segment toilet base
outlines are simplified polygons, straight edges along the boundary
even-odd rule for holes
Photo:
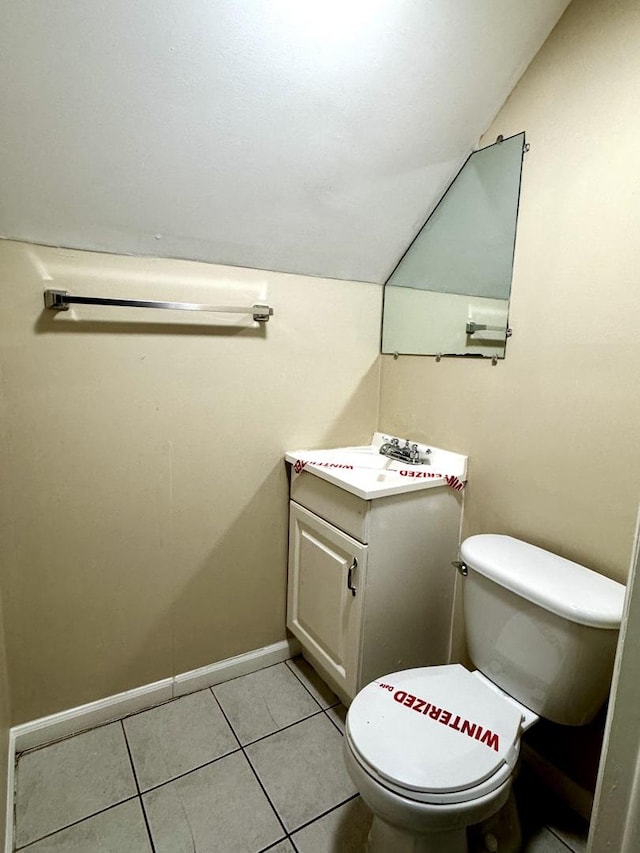
[[[504,853],[518,853],[521,847],[520,825],[514,795],[511,791],[507,801],[496,814],[479,824],[465,828],[417,835],[398,828],[387,823],[377,816],[374,817],[368,838],[366,853],[446,853],[482,853],[494,849]]]
[[[467,853],[468,849],[465,829],[453,830],[417,835],[400,829],[384,822],[378,816],[374,816],[366,847],[366,853],[423,853]]]
[[[512,790],[507,801],[497,813],[481,823],[469,827],[467,840],[470,853],[486,853],[486,851],[496,850],[500,853],[518,853],[521,849],[522,839],[520,823],[515,797]]]

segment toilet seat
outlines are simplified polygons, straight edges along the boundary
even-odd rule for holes
[[[348,745],[363,770],[381,785],[406,798],[419,802],[438,804],[465,802],[490,793],[511,776],[518,756],[522,716],[518,708],[459,664],[406,670],[390,674],[368,685],[356,696],[348,711],[346,731]]]

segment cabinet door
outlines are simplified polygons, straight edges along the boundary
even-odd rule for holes
[[[339,688],[351,698],[357,692],[362,620],[361,616],[365,585],[367,548],[317,516],[291,501],[287,625],[298,638],[312,659]]]

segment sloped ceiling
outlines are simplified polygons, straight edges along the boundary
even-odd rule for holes
[[[272,0],[55,0],[6,0],[0,42],[1,117],[0,234],[6,237],[74,248],[197,259],[219,263],[376,282],[384,280],[565,9],[568,0]]]

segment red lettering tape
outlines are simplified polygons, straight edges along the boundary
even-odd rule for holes
[[[402,477],[407,477],[417,479],[439,479],[444,480],[447,485],[457,491],[461,491],[465,487],[466,483],[454,474],[445,474],[432,471],[403,469],[401,470],[391,468],[384,471],[386,477],[395,473]],[[365,470],[379,470],[366,465],[362,466],[328,461],[317,461],[305,459],[298,459],[293,463],[292,470],[296,475],[301,473],[307,465],[324,468],[353,470],[357,468]]]
[[[474,739],[495,751],[499,751],[499,735],[477,723],[464,719],[459,715],[455,715],[450,711],[433,705],[425,699],[418,697],[403,690],[395,690],[392,698],[400,705],[413,710],[434,721]],[[380,688],[394,692],[394,686],[383,683],[379,683]]]
[[[486,729],[481,739],[482,742],[491,748],[498,752],[498,735]]]
[[[449,728],[450,727],[457,731],[461,731],[460,724],[460,720],[461,720],[460,716],[456,716],[454,722],[449,724]]]

